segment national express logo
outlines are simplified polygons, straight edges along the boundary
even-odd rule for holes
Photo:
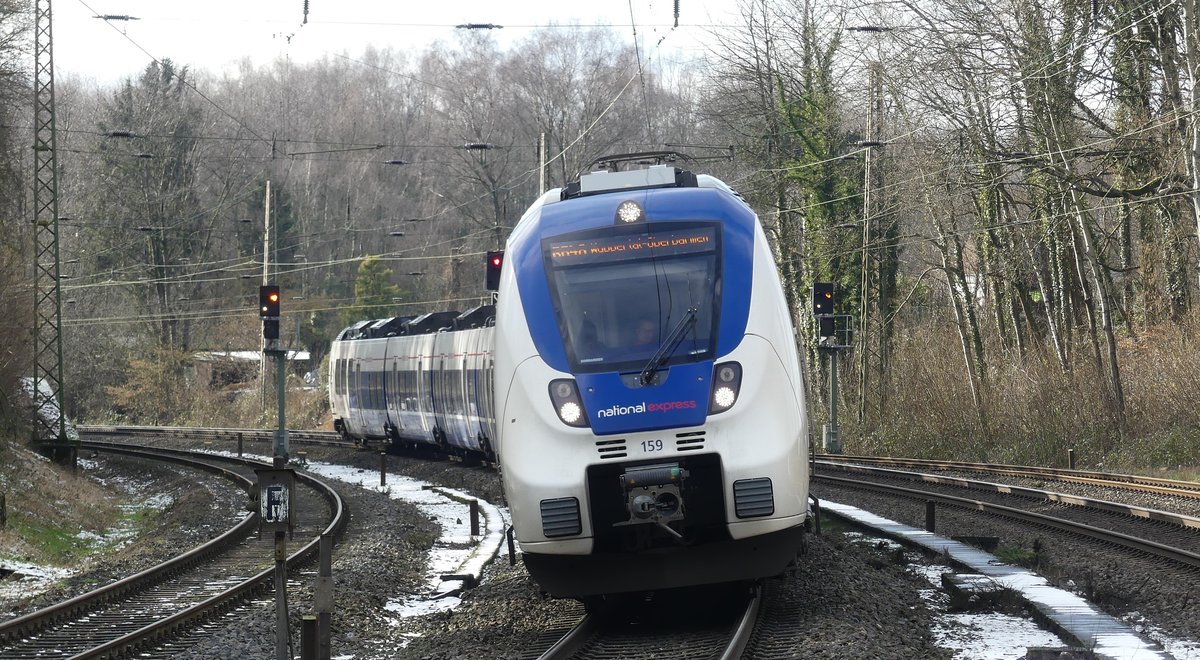
[[[598,411],[599,417],[612,417],[648,413],[663,413],[678,410],[696,409],[697,405],[695,399],[685,401],[672,401],[653,403],[644,402],[631,406],[619,406],[615,405]]]

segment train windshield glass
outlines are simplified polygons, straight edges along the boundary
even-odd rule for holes
[[[694,308],[696,318],[686,326],[666,365],[711,359],[717,333],[715,310],[720,308],[720,226],[712,223],[643,223],[636,226],[617,226],[543,240],[544,257],[558,323],[573,370],[584,372],[641,369]]]

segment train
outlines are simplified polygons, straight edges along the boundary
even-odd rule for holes
[[[356,441],[384,441],[403,449],[429,449],[470,460],[495,459],[492,375],[494,360],[494,306],[482,305],[462,313],[443,311],[420,315],[359,321],[341,331],[332,343],[330,354],[329,396],[335,432]]]
[[[772,253],[755,211],[722,180],[681,168],[670,153],[610,157],[569,185],[543,193],[525,212],[506,242],[494,306],[404,318],[363,321],[342,331],[332,345],[330,394],[336,429],[352,438],[378,438],[409,447],[435,447],[452,455],[496,462],[523,561],[533,579],[550,595],[600,603],[619,595],[720,583],[739,583],[781,574],[804,549],[809,522],[809,436],[802,378],[791,316]]]

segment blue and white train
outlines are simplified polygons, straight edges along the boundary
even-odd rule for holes
[[[390,339],[383,321],[344,331],[333,347],[334,375],[331,391],[337,424],[348,435],[440,444],[452,452],[497,456],[515,533],[530,574],[550,595],[581,598],[768,577],[782,572],[802,548],[808,513],[808,432],[800,369],[789,311],[770,249],[754,211],[722,181],[664,164],[622,170],[618,158],[610,170],[585,174],[577,183],[545,193],[527,211],[508,239],[493,326],[456,330],[453,317],[421,327],[410,320]]]
[[[457,457],[495,457],[491,439],[495,437],[492,388],[494,307],[481,306],[464,313],[441,312],[415,316],[362,321],[343,330],[332,344],[330,358],[331,371],[329,393],[335,429],[345,437],[361,440],[383,440],[405,448],[437,448]]]

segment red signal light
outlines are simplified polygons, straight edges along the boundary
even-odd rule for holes
[[[503,251],[488,251],[486,257],[486,289],[490,291],[497,291],[499,287],[500,277],[502,269],[504,256]]]

